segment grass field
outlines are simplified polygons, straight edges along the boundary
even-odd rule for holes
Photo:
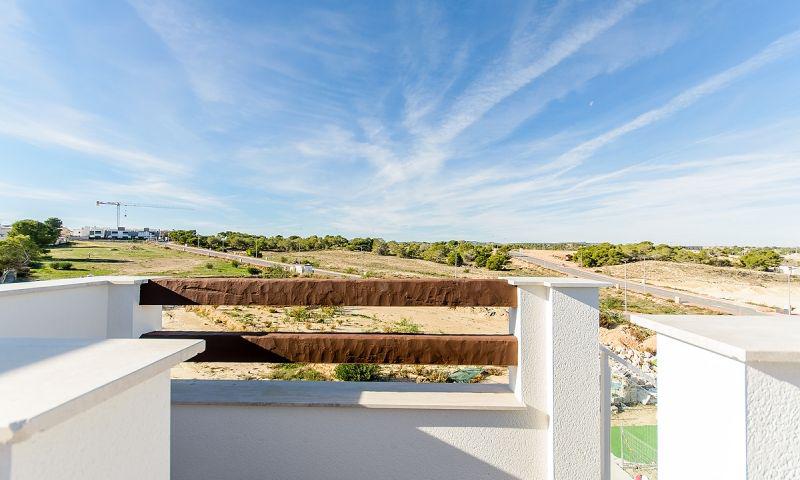
[[[141,242],[103,241],[82,241],[63,247],[50,248],[50,253],[40,262],[41,266],[31,270],[31,280],[43,280],[89,276],[114,275],[158,275],[187,277],[192,276],[248,276],[246,266],[234,267],[229,260],[211,259],[203,256],[172,250],[168,250],[158,246]],[[56,270],[51,267],[51,262],[71,262],[72,268],[68,270]]]
[[[638,425],[636,426],[614,426],[611,430],[611,451],[614,456],[621,458],[628,462],[647,465],[656,463],[657,459],[657,425]],[[623,430],[624,428],[624,442],[623,439]]]

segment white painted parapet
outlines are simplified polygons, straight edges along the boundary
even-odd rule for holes
[[[0,285],[0,337],[81,338],[137,338],[143,333],[160,329],[162,324],[161,315],[161,306],[139,306],[139,286],[147,281],[145,277],[111,276],[56,280],[29,282]]]
[[[631,315],[632,322],[657,332],[659,378],[658,439],[659,480],[707,479],[734,480],[800,479],[800,324],[797,319],[787,316],[698,316]]]
[[[318,382],[310,383],[242,381],[173,381],[172,479],[223,478],[325,479],[329,480],[418,479],[596,480],[600,478],[600,391],[598,353],[598,289],[604,283],[556,278],[512,278],[507,280],[519,288],[518,307],[510,312],[510,328],[519,340],[519,366],[512,370],[512,385],[421,385],[389,382],[371,383]]]
[[[590,280],[567,278],[517,278],[507,278],[509,283],[518,287],[518,307],[510,312],[511,333],[518,337],[519,365],[510,369],[510,382],[515,392],[524,403],[545,413],[550,419],[545,435],[547,479],[600,479],[601,467],[600,367],[598,362],[599,288],[610,284]]]
[[[203,342],[191,340],[145,340],[123,339],[100,340],[0,338],[0,480],[127,480],[166,480],[170,478],[170,385],[169,368],[203,351]]]

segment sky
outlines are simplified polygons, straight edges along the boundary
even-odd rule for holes
[[[282,2],[74,1],[52,2],[0,0],[0,222],[58,216],[70,227],[115,224],[114,207],[94,205],[98,199],[175,208],[127,207],[123,225],[197,229],[204,234],[233,230],[270,235],[338,234],[399,240],[554,241],[651,241],[690,245],[800,245],[800,1],[600,1]]]

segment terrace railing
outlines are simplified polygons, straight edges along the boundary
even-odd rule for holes
[[[202,279],[165,279],[153,280],[141,286],[140,305],[230,305],[309,306],[455,307],[459,306],[516,307],[517,299],[516,287],[503,280],[463,279],[249,279],[206,278]],[[327,333],[172,331],[146,332],[141,338],[163,338],[202,339],[206,341],[206,350],[191,360],[197,362],[344,363],[424,364],[513,366],[517,364],[517,338],[513,335],[415,334],[379,333]]]

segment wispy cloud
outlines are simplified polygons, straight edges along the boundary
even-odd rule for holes
[[[555,162],[547,166],[553,168],[572,168],[590,157],[599,149],[623,136],[671,116],[691,106],[703,98],[716,92],[733,82],[745,76],[754,72],[768,64],[800,50],[800,30],[782,37],[772,43],[759,53],[739,64],[713,76],[701,83],[681,93],[662,106],[644,113],[624,124],[579,145],[563,155]]]

